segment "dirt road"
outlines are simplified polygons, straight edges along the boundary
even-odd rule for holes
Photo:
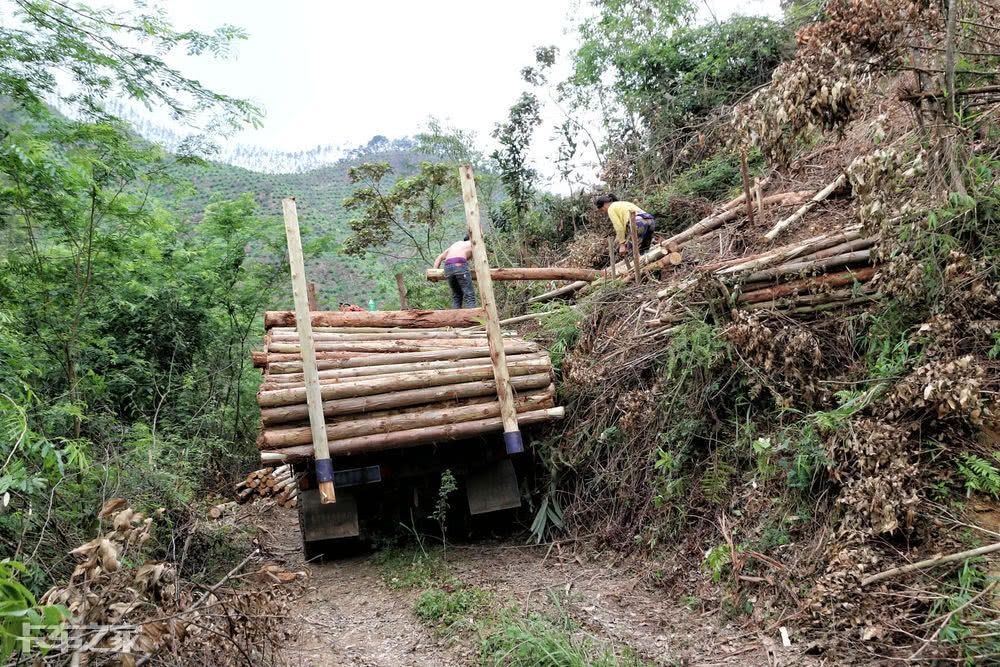
[[[764,637],[725,621],[715,609],[703,610],[697,598],[672,599],[647,583],[648,576],[605,561],[589,560],[566,545],[531,547],[508,543],[451,546],[439,556],[449,580],[471,589],[487,591],[494,606],[504,608],[507,615],[559,614],[571,625],[574,641],[596,643],[628,656],[617,665],[805,665],[822,663],[802,654],[803,646],[782,648],[780,636]],[[424,586],[393,588],[385,565],[376,564],[369,554],[316,564],[302,564],[294,511],[286,511],[269,522],[274,553],[283,553],[287,566],[306,569],[310,575],[307,591],[298,606],[298,616],[288,621],[298,632],[286,651],[289,665],[405,667],[494,664],[480,656],[481,631],[451,634],[426,626],[416,615],[413,607]]]

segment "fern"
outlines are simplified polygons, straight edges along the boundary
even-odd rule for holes
[[[971,453],[965,453],[958,465],[958,470],[964,478],[967,495],[977,492],[1000,498],[1000,473],[994,463],[988,460]],[[996,463],[1000,463],[1000,451],[996,451],[992,457]]]

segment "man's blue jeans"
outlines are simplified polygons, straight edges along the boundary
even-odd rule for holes
[[[475,308],[478,304],[468,263],[461,263],[445,264],[444,273],[452,293],[452,308]]]

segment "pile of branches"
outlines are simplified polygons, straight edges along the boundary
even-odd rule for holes
[[[62,628],[63,636],[48,639],[49,650],[35,658],[37,664],[62,664],[71,653],[82,651],[90,665],[172,665],[176,664],[249,665],[277,664],[279,646],[286,638],[285,619],[305,573],[287,572],[275,565],[263,565],[255,572],[243,572],[258,556],[255,550],[213,586],[205,587],[181,579],[174,563],[147,559],[144,552],[160,510],[150,518],[132,509],[124,499],[116,498],[107,501],[98,513],[102,528],[99,536],[69,552],[78,562],[67,584],[50,589],[41,599],[42,604],[63,606],[69,610],[73,621]]]

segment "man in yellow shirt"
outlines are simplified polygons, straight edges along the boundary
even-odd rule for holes
[[[628,226],[632,212],[635,212],[637,235],[639,239],[639,251],[641,255],[647,252],[652,242],[655,223],[653,216],[647,213],[633,203],[625,201],[619,201],[613,192],[596,197],[595,202],[597,209],[607,214],[613,226],[620,256],[632,253],[631,241],[628,237]]]

